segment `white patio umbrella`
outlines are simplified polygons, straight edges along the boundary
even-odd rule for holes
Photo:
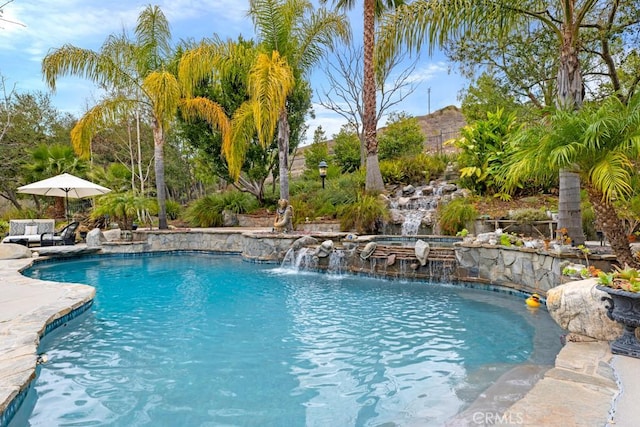
[[[67,220],[69,221],[68,198],[82,198],[105,194],[111,191],[110,189],[67,173],[64,173],[59,175],[29,184],[18,188],[18,192],[22,193],[58,197],[65,197],[66,212]]]

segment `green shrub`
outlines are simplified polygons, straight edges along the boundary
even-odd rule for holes
[[[185,215],[186,219],[192,226],[199,227],[218,227],[223,225],[223,218],[222,214],[223,206],[221,198],[219,195],[209,195],[197,200],[190,205],[186,211]]]
[[[342,206],[338,208],[338,215],[340,219],[341,227],[342,231],[350,231],[354,230],[360,233],[377,233],[383,224],[389,217],[389,213],[385,204],[379,197],[365,194],[360,194],[354,203]]]
[[[389,184],[400,184],[405,183],[405,178],[404,169],[402,161],[398,160],[381,160],[379,163],[380,170],[384,183]]]
[[[402,112],[400,113],[392,113],[389,118],[386,128],[382,131],[378,139],[379,157],[382,160],[397,159],[403,157],[413,156],[418,154],[423,150],[424,142],[426,138],[422,131],[417,119],[408,115],[407,113]]]
[[[10,208],[5,214],[3,218],[7,220],[10,219],[35,219],[43,217],[34,209],[24,207],[19,210],[14,207]]]
[[[223,210],[228,210],[238,214],[247,213],[255,210],[258,206],[257,200],[248,193],[237,191],[230,191],[220,194],[223,207]]]
[[[523,224],[529,224],[536,221],[545,221],[549,219],[545,208],[538,209],[530,208],[524,208],[513,211],[509,216],[511,219]]]
[[[166,214],[168,219],[172,220],[176,220],[180,215],[180,213],[182,209],[181,205],[177,202],[173,200],[166,200]]]
[[[333,161],[338,165],[339,165],[343,173],[353,172],[359,169],[360,165],[360,140],[356,132],[348,126],[343,126],[338,134],[334,135],[334,141],[335,143],[333,148],[334,156]]]
[[[111,221],[117,222],[122,230],[131,230],[133,223],[139,212],[144,211],[151,210],[154,205],[155,200],[136,195],[131,191],[125,192],[112,192],[97,198],[96,205],[91,214],[91,219],[97,219],[104,216],[109,216]]]
[[[238,214],[250,212],[257,207],[257,201],[250,194],[237,191],[224,192],[226,193],[210,195],[197,200],[188,208],[185,215],[188,222],[194,226],[199,227],[217,227],[223,225],[223,220],[222,211],[227,210]]]
[[[407,183],[412,183],[417,184],[426,183],[441,176],[445,169],[447,164],[444,156],[432,155],[422,153],[415,156],[403,158],[402,162],[404,169],[404,176]]]
[[[475,207],[466,199],[462,198],[451,200],[449,203],[440,205],[437,210],[438,221],[441,232],[446,235],[455,235],[466,227],[467,223],[476,219],[479,214]]]
[[[9,228],[9,222],[2,220],[0,220],[0,236],[3,236],[8,232]]]

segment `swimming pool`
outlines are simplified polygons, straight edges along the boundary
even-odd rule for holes
[[[37,265],[25,274],[36,278],[92,284],[98,288],[94,309],[44,338],[40,348],[50,359],[42,366],[24,405],[11,425],[210,426],[214,425],[283,426],[440,425],[469,405],[486,387],[510,369],[522,363],[551,364],[559,348],[559,329],[551,327],[546,312],[529,313],[522,299],[494,292],[433,284],[392,282],[368,278],[291,272],[268,265],[248,264],[235,257],[188,253],[157,256],[111,257]]]

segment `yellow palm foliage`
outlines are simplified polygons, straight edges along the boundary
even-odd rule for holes
[[[181,98],[181,94],[180,87],[176,78],[173,74],[165,71],[157,71],[149,74],[142,83],[142,87],[150,101],[154,112],[155,119],[160,121],[163,128],[167,129],[170,121],[175,117]]]
[[[261,145],[265,147],[271,143],[281,111],[285,108],[287,96],[291,93],[295,84],[293,72],[286,60],[277,51],[273,51],[269,54],[259,54],[249,75],[248,88],[251,98],[255,101],[252,106],[255,125]]]

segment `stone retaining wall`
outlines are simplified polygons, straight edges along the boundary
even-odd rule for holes
[[[456,244],[456,256],[458,264],[457,278],[462,281],[479,281],[526,291],[546,294],[548,290],[567,281],[562,274],[561,264],[568,262],[586,264],[585,258],[572,253],[557,253],[529,248],[482,244],[463,244]],[[590,264],[608,272],[615,257],[591,255],[589,259]]]
[[[585,264],[585,259],[574,253],[558,253],[530,248],[471,243],[455,243],[455,250],[457,265],[452,279],[461,281],[485,283],[508,287],[528,292],[536,292],[544,294],[550,289],[567,281],[562,275],[562,264],[568,262]],[[273,233],[266,231],[227,229],[202,229],[135,231],[131,243],[116,240],[104,241],[100,243],[103,253],[133,253],[183,250],[208,251],[242,254],[245,259],[257,262],[281,262],[292,243],[305,234],[295,233],[291,234]],[[591,264],[605,271],[610,270],[613,257],[592,255],[588,257]],[[344,237],[343,233],[320,233],[319,241],[329,239],[338,242]],[[397,277],[398,273],[387,270],[385,260],[380,260],[380,264],[390,276]],[[353,271],[361,270],[362,266],[358,263],[347,269]],[[411,274],[415,275],[415,270],[407,269]]]

